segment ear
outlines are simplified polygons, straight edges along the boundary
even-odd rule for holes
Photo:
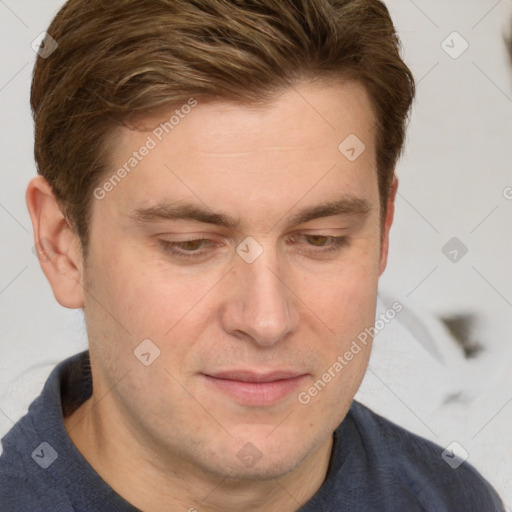
[[[84,304],[83,298],[84,294],[82,285],[83,265],[79,241],[73,230],[62,213],[51,187],[43,176],[37,176],[30,181],[26,191],[26,203],[31,218],[34,234],[35,249],[42,269],[49,282],[57,301],[63,306],[69,308],[81,308]]]
[[[394,216],[395,199],[398,186],[398,178],[394,176],[387,204],[385,218],[381,240],[381,250],[379,266],[379,277],[384,271],[387,264],[389,245],[389,235]]]

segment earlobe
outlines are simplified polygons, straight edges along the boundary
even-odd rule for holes
[[[379,277],[383,273],[386,268],[389,248],[389,235],[394,216],[394,210],[395,202],[398,186],[398,178],[394,176],[387,204],[385,222],[384,221],[383,231],[381,239],[381,250],[379,266]]]
[[[33,225],[35,249],[42,269],[52,288],[55,298],[63,306],[69,308],[80,308],[84,306],[82,281],[83,273],[83,265],[79,241],[61,210],[50,185],[42,176],[37,176],[30,181],[26,191],[26,202]]]

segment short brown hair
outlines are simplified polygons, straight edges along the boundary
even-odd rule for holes
[[[69,0],[56,15],[47,32],[59,45],[49,56],[40,51],[35,66],[31,91],[31,103],[35,124],[35,157],[39,173],[48,180],[66,216],[72,223],[86,254],[92,191],[108,171],[108,141],[116,126],[125,124],[131,116],[185,102],[191,97],[229,99],[249,103],[260,103],[300,80],[328,78],[351,78],[364,85],[371,98],[377,122],[376,131],[377,162],[381,212],[385,212],[396,163],[403,146],[407,120],[415,89],[413,75],[400,57],[400,44],[386,6],[380,0],[115,0]]]

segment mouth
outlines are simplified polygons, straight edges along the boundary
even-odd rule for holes
[[[308,375],[299,372],[283,370],[261,373],[250,371],[242,371],[234,370],[210,374],[202,374],[202,376],[213,389],[229,397],[242,405],[261,406],[268,406],[276,403],[282,400],[293,392],[296,388],[302,384]]]

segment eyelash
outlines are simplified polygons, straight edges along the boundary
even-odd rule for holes
[[[204,252],[196,251],[181,251],[179,247],[192,242],[208,242],[208,245],[213,245],[209,239],[192,239],[179,242],[173,242],[165,240],[159,240],[159,243],[165,252],[183,258],[190,259],[199,258],[205,255]],[[301,236],[308,238],[324,238],[332,243],[325,249],[317,251],[312,251],[321,254],[328,254],[339,250],[348,244],[348,237],[345,236],[339,237],[324,235],[314,235],[302,234]],[[324,247],[308,244],[312,247],[317,247],[321,249]],[[290,239],[295,240],[295,235]]]

